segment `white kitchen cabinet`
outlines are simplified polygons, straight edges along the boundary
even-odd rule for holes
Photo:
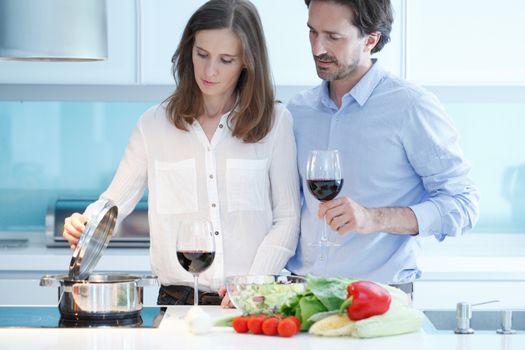
[[[269,0],[250,0],[257,6],[262,20],[267,42],[273,76],[276,86],[310,86],[319,84],[320,80],[316,73],[309,40],[309,30],[307,26],[308,16],[308,10],[303,0],[293,1]],[[382,66],[396,75],[402,75],[403,40],[401,35],[404,13],[401,0],[392,0],[395,19],[391,34],[391,41],[378,54],[373,55],[380,60]]]
[[[183,29],[192,13],[207,1],[203,0],[184,1],[162,0],[111,0],[107,2],[108,12],[108,60],[97,62],[24,62],[0,61],[0,84],[99,85],[175,85],[171,70],[171,59],[178,45]],[[253,0],[259,11],[265,32],[275,86],[310,86],[318,84],[320,80],[316,74],[308,40],[307,9],[303,1]],[[395,74],[402,74],[402,63],[403,45],[401,33],[404,11],[401,6],[403,0],[393,0],[396,17],[392,34],[392,40],[379,55],[382,65]]]
[[[441,1],[407,1],[408,18],[407,27],[407,78],[419,84],[449,86],[523,86],[525,82],[525,46],[521,37],[524,31],[522,23],[525,12],[525,2],[516,0],[503,0],[498,2],[498,6],[489,6],[489,2],[482,2],[475,0],[445,0]]]
[[[181,1],[165,0],[138,0],[140,4],[140,26],[139,30],[140,36],[140,83],[147,85],[168,85],[175,84],[171,72],[171,59],[177,47],[183,30],[186,23],[193,12],[206,1],[204,0]]]
[[[306,26],[307,10],[303,1],[254,0],[253,2],[258,8],[266,35],[273,77],[276,85],[312,85],[318,82],[310,53]],[[191,14],[206,1],[202,0],[187,2],[164,0],[141,1],[141,84],[173,84],[173,77],[171,73],[171,58],[177,47],[183,30]]]
[[[308,38],[307,17],[307,9],[303,1],[259,0],[252,0],[258,9],[266,36],[273,78],[276,86],[311,86],[319,83],[312,57]],[[140,5],[141,10],[140,31],[140,68],[140,83],[146,85],[156,85],[175,84],[171,72],[171,58],[176,49],[186,22],[194,11],[206,1],[198,0],[189,2],[166,0],[155,0],[151,1],[141,0]],[[392,40],[379,55],[382,65],[395,74],[401,74],[403,45],[401,33],[404,13],[401,0],[393,0],[396,18],[392,32]]]
[[[0,84],[125,84],[135,84],[137,80],[137,45],[136,22],[137,6],[135,0],[108,0],[107,4],[108,32],[108,59],[104,61],[90,62],[32,62],[10,61],[0,61]]]

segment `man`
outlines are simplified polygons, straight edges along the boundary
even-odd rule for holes
[[[294,96],[288,106],[293,115],[304,198],[301,219],[301,237],[296,253],[287,266],[292,273],[364,278],[386,283],[408,285],[421,275],[416,260],[419,237],[433,236],[441,242],[446,236],[457,236],[472,228],[478,217],[478,191],[468,176],[470,167],[463,158],[458,142],[458,135],[442,106],[432,94],[384,71],[371,55],[379,51],[388,42],[393,19],[390,0],[305,0],[309,12],[308,23],[311,47],[318,75],[323,79],[321,85]],[[309,152],[316,149],[336,149],[340,152],[344,183],[338,198],[320,204],[306,189],[305,180],[306,164]],[[318,241],[324,219],[329,226],[328,238],[340,246],[317,247],[311,244]]]

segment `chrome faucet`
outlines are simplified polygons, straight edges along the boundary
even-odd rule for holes
[[[510,310],[503,310],[501,314],[501,329],[498,329],[497,332],[499,334],[512,334],[516,333],[516,331],[512,329],[512,311]]]
[[[461,302],[457,303],[456,310],[456,328],[454,332],[457,334],[473,334],[474,330],[470,326],[470,321],[472,317],[472,307],[475,306],[487,304],[492,303],[499,302],[499,300],[491,300],[489,301],[473,304],[466,302]]]

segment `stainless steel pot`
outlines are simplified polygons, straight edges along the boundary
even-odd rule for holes
[[[59,286],[59,310],[63,319],[70,320],[104,320],[127,319],[139,317],[142,309],[143,297],[143,286],[157,284],[156,276],[139,276],[123,274],[93,274],[92,271],[99,260],[112,235],[117,220],[118,208],[111,200],[97,202],[98,208],[93,216],[89,219],[73,253],[69,268],[69,274],[56,276],[44,275],[40,281],[40,286]]]
[[[77,280],[66,275],[52,276],[48,275],[41,277],[40,286],[59,286],[59,308],[62,318],[73,320],[98,320],[102,319],[107,320],[130,318],[139,316],[143,306],[143,287],[158,284],[155,276],[138,276],[122,274],[91,274],[87,280]]]

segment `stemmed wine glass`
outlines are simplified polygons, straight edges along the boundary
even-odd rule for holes
[[[340,157],[338,150],[314,150],[309,153],[306,172],[306,178],[309,191],[315,198],[322,202],[328,201],[334,199],[339,193],[342,187],[343,182]],[[310,245],[317,246],[337,246],[340,244],[328,240],[325,218],[320,240],[316,242],[310,243]]]
[[[194,305],[198,305],[198,280],[199,274],[209,268],[213,261],[215,256],[215,244],[212,226],[210,222],[205,220],[189,220],[181,222],[178,231],[176,245],[177,258],[182,267],[187,271],[193,274],[194,278]]]

